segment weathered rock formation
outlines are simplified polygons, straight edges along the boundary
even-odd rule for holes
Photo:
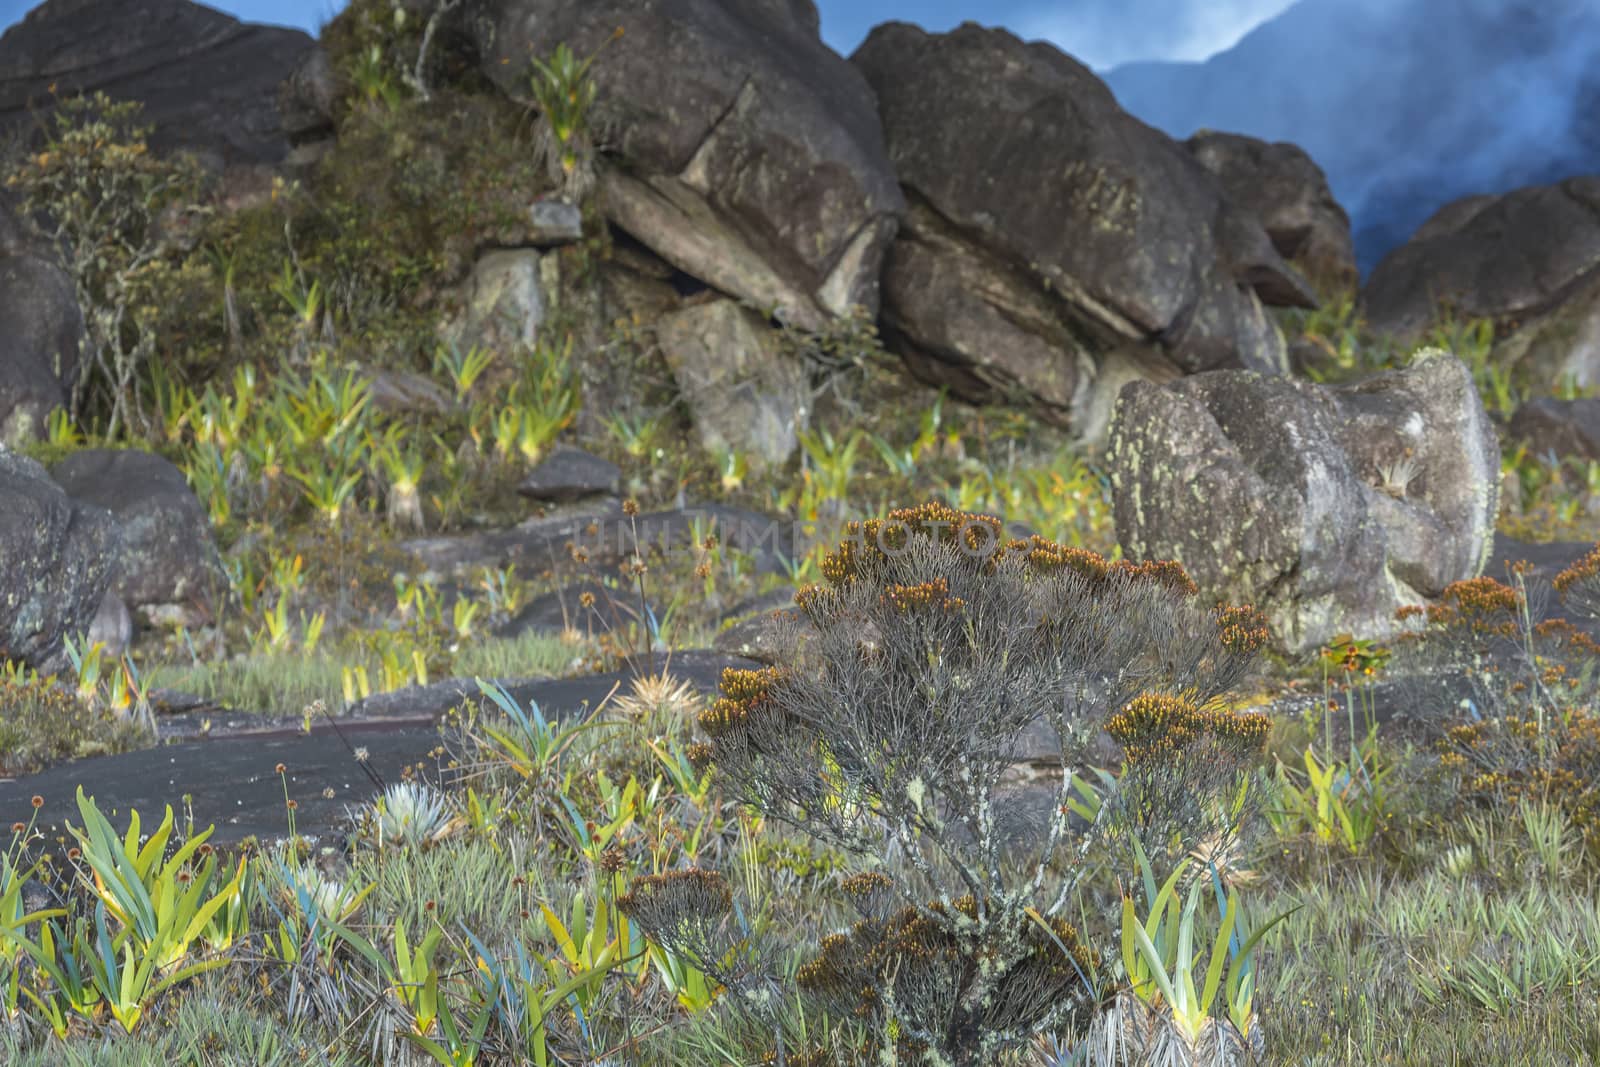
[[[905,23],[877,27],[851,59],[877,94],[889,154],[909,202],[909,213],[885,266],[884,336],[918,374],[972,400],[1015,399],[1060,423],[1080,427],[1093,409],[1101,365],[1113,351],[1181,374],[1234,366],[1279,373],[1285,368],[1283,339],[1264,312],[1261,299],[1308,305],[1314,302],[1302,279],[1284,262],[1258,221],[1223,195],[1216,181],[1182,146],[1123,112],[1105,85],[1081,64],[1045,43],[1024,43],[1007,32],[968,25],[937,36]]]
[[[1584,387],[1600,386],[1600,175],[1519,189],[1501,196],[1476,196],[1447,205],[1378,265],[1361,292],[1361,307],[1372,329],[1415,340],[1447,314],[1457,319],[1490,318],[1497,326],[1493,360],[1529,388],[1551,391],[1565,377]]]
[[[1206,130],[1196,133],[1184,143],[1197,160],[1217,178],[1228,198],[1258,217],[1279,252],[1309,278],[1330,289],[1353,288],[1359,279],[1349,217],[1332,193],[1324,172],[1300,146],[1285,142],[1268,142],[1238,134]]]
[[[1437,596],[1450,582],[1479,574],[1491,546],[1496,513],[1499,469],[1498,440],[1464,364],[1439,350],[1424,350],[1409,367],[1337,389],[1243,370],[1199,374],[1163,387],[1136,381],[1119,396],[1109,452],[1118,538],[1129,557],[1180,559],[1207,597],[1253,603],[1269,614],[1278,642],[1292,651],[1316,647],[1343,631],[1377,636],[1393,630],[1395,609]]]
[[[110,586],[119,537],[116,521],[103,508],[70,499],[38,463],[0,446],[0,658],[23,662],[46,674],[65,668],[64,640],[80,638],[89,628]]]
[[[879,265],[904,205],[883,148],[873,97],[860,75],[820,41],[817,11],[809,0],[744,4],[733,0],[669,0],[645,5],[617,0],[477,0],[464,21],[476,29],[485,74],[514,98],[526,99],[528,56],[547,56],[562,42],[582,57],[595,52],[621,27],[623,35],[604,47],[590,70],[598,89],[594,125],[604,132],[607,152],[600,171],[600,202],[608,220],[678,268],[725,293],[765,308],[783,308],[795,323],[812,329],[857,305],[876,311]]]
[[[108,554],[113,564],[111,589],[132,609],[193,622],[205,621],[216,596],[225,594],[229,583],[212,539],[208,516],[180,471],[162,457],[138,450],[88,449],[71,454],[51,469],[50,475],[74,501],[103,509],[113,516],[120,531],[116,548]]]

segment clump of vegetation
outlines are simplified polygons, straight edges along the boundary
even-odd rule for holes
[[[1095,815],[1167,854],[1194,825],[1225,826],[1244,766],[1265,737],[1265,720],[1216,707],[1266,638],[1255,613],[1197,607],[1188,577],[1175,565],[1119,563],[1039,538],[1008,541],[999,520],[931,504],[845,527],[845,538],[820,564],[825,583],[803,589],[796,600],[813,630],[788,666],[725,673],[722,698],[699,717],[710,743],[701,754],[737,797],[866,865],[847,887],[864,916],[847,933],[827,939],[799,981],[835,1011],[862,1016],[881,1054],[955,1064],[986,1063],[1089,1008],[1096,957],[1062,915],[1087,867],[1081,861],[1095,834],[1073,824],[1075,775],[1065,774],[1044,823],[1019,839],[1002,831],[1000,785],[1024,728],[1047,722],[1066,751],[1083,728],[1107,720],[1125,745],[1122,785]],[[693,958],[732,988],[744,979],[718,972],[719,955],[703,944]],[[1178,799],[1193,819],[1155,817],[1162,799]],[[1230,767],[1209,767],[1207,758],[1227,753]],[[893,852],[905,859],[889,868],[875,860]]]

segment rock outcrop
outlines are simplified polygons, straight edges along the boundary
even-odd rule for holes
[[[212,538],[208,516],[180,471],[160,456],[137,450],[89,449],[71,454],[51,469],[50,475],[73,500],[111,513],[120,532],[115,550],[109,554],[113,565],[111,589],[132,609],[194,623],[207,620],[215,596],[227,592],[228,580]]]
[[[939,36],[902,22],[877,27],[851,59],[877,94],[889,154],[910,206],[885,268],[884,336],[918,375],[975,401],[1009,399],[1027,403],[1058,424],[1080,427],[1094,408],[1101,363],[1114,351],[1182,374],[1233,366],[1280,373],[1285,367],[1283,339],[1264,311],[1262,300],[1309,305],[1314,299],[1253,216],[1226,199],[1216,181],[1182,146],[1123,112],[1106,86],[1085,67],[1051,46],[969,24]]]
[[[1359,279],[1349,216],[1334,196],[1324,172],[1300,146],[1286,142],[1269,142],[1242,135],[1207,130],[1196,133],[1184,143],[1200,164],[1215,175],[1229,199],[1252,213],[1262,223],[1278,252],[1296,266],[1307,277],[1330,290],[1353,289]]]
[[[111,584],[120,539],[116,521],[103,508],[70,499],[38,463],[0,446],[0,660],[19,661],[48,674],[66,667],[65,639],[79,639],[90,627]]]
[[[515,99],[528,98],[527,59],[548,56],[562,42],[584,57],[600,50],[591,71],[598,92],[592,125],[605,132],[607,155],[600,168],[599,201],[609,221],[682,271],[731,296],[764,308],[783,308],[796,324],[814,329],[857,305],[876,312],[879,265],[904,205],[884,148],[872,93],[859,74],[820,41],[817,10],[809,0],[742,3],[735,0],[667,0],[646,5],[613,0],[475,0],[463,20],[477,35],[484,73]]]
[[[1479,574],[1492,544],[1499,478],[1498,440],[1464,364],[1439,350],[1423,350],[1409,367],[1337,389],[1243,370],[1196,375],[1163,387],[1137,381],[1125,388],[1118,401],[1109,454],[1118,538],[1129,557],[1180,559],[1207,597],[1252,603],[1269,614],[1278,643],[1294,652],[1316,647],[1342,631],[1378,636],[1393,630],[1395,609],[1437,596],[1450,582]]]

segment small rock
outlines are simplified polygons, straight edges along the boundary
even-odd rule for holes
[[[528,235],[528,244],[541,248],[558,246],[576,242],[582,239],[582,218],[580,209],[575,205],[555,200],[539,200],[530,205],[528,213],[531,229]]]
[[[592,496],[618,493],[620,484],[620,469],[616,464],[577,448],[563,447],[557,449],[546,459],[535,467],[517,488],[519,494],[527,499],[556,503],[568,502]]]
[[[1586,398],[1567,400],[1552,398],[1538,398],[1522,405],[1514,415],[1509,428],[1510,438],[1526,443],[1530,452],[1537,456],[1552,454],[1558,458],[1575,458],[1583,460],[1600,460],[1600,399]]]
[[[96,644],[103,646],[103,655],[114,659],[121,656],[131,644],[133,630],[131,615],[125,602],[114,592],[108,589],[102,599],[98,610],[89,627],[88,640],[91,647]]]

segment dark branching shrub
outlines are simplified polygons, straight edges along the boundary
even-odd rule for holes
[[[1006,541],[999,520],[930,504],[845,527],[845,539],[821,564],[825,582],[796,595],[810,632],[795,631],[791,661],[782,667],[724,673],[721,697],[699,718],[710,744],[699,752],[743,801],[854,857],[865,871],[844,886],[862,921],[829,939],[799,977],[804,990],[863,1019],[882,1045],[878,1050],[944,1064],[986,1064],[1084,1006],[1094,955],[1061,916],[1085,868],[1082,857],[1107,822],[1168,834],[1214,820],[1238,790],[1238,772],[1265,732],[1264,721],[1223,711],[1217,700],[1238,683],[1267,632],[1249,609],[1209,609],[1194,602],[1194,586],[1176,564],[1116,562],[1039,538]],[[1023,730],[1043,721],[1067,748],[1081,726],[1108,720],[1129,750],[1123,788],[1103,803],[1093,826],[1073,824],[1071,775],[1065,776],[1051,810],[1024,841],[1002,827],[1002,776],[1014,762]],[[1156,807],[1170,803],[1189,816],[1158,817]],[[641,926],[660,937],[660,925],[641,917]]]

